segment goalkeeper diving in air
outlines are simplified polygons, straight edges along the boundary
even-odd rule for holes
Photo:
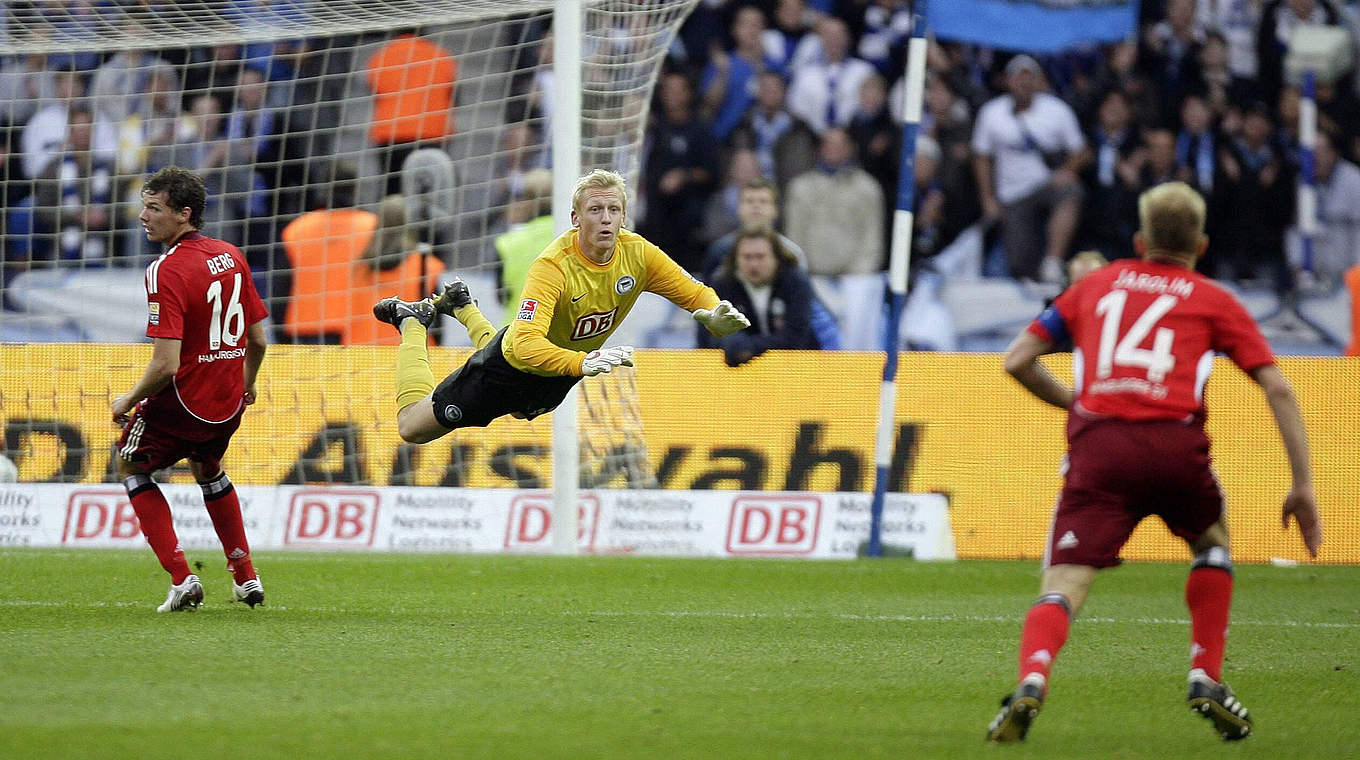
[[[409,443],[428,443],[460,427],[484,426],[504,414],[527,420],[555,409],[581,377],[608,373],[618,366],[632,366],[632,346],[604,346],[605,341],[631,309],[642,291],[655,292],[687,310],[715,336],[722,337],[750,326],[750,321],[727,301],[720,301],[713,289],[693,279],[658,247],[623,226],[627,191],[622,175],[598,168],[578,179],[572,194],[572,227],[553,241],[530,266],[516,318],[498,332],[476,306],[465,283],[457,279],[428,298],[414,303],[386,297],[374,306],[374,317],[397,327],[402,336],[397,351],[396,375],[399,435]],[[477,351],[457,370],[436,386],[427,351],[427,330],[439,313],[449,314],[465,326]]]

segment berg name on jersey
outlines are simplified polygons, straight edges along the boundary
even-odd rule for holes
[[[223,253],[205,260],[208,269],[211,274],[217,275],[236,268],[236,260],[228,253]]]

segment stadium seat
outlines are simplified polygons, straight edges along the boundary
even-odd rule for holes
[[[607,342],[611,345],[628,345],[651,348],[663,347],[657,343],[671,344],[664,347],[693,347],[697,333],[694,321],[663,297],[649,292],[643,292],[639,296],[630,313],[621,323]],[[673,345],[678,335],[674,335],[681,323],[672,324],[672,319],[677,313],[685,317],[686,325],[685,343],[679,346]]]
[[[33,199],[29,195],[6,209],[6,232],[3,252],[5,261],[12,262],[28,260],[32,257],[34,245],[35,221],[32,207]]]
[[[933,272],[923,272],[912,285],[901,319],[898,332],[899,348],[912,350],[954,351],[958,349],[958,338],[953,317],[939,297],[944,280],[942,276]]]
[[[1338,346],[1345,346],[1349,340],[1350,328],[1350,294],[1341,283],[1337,283],[1327,291],[1300,295],[1297,305],[1299,316],[1312,327],[1325,335],[1329,342],[1333,342]]]
[[[1243,287],[1233,282],[1225,280],[1216,280],[1216,282],[1235,295],[1255,320],[1259,322],[1269,319],[1277,314],[1282,306],[1280,298],[1272,288],[1256,286]]]
[[[1016,333],[1043,311],[1047,299],[1057,294],[1056,286],[1024,284],[1010,278],[984,278],[977,280],[947,280],[940,291],[940,299],[952,317],[960,349],[1000,351],[1014,338]]]
[[[81,271],[49,270],[26,272],[15,277],[11,284],[10,300],[30,314],[62,319],[72,325],[75,335],[64,339],[103,342],[140,342],[146,340],[147,309],[142,270],[137,268],[107,268]]]
[[[80,332],[69,318],[63,315],[33,314],[18,313],[10,311],[0,311],[0,343],[79,342],[82,338]]]
[[[883,307],[885,295],[885,276],[882,272],[870,274],[846,275],[835,277],[814,275],[811,279],[815,293],[832,313],[840,327],[842,349],[856,351],[882,351]]]
[[[1299,303],[1289,307],[1282,308],[1268,318],[1258,321],[1262,333],[1270,343],[1275,353],[1279,355],[1339,355],[1345,342],[1337,340],[1319,325],[1302,315]]]

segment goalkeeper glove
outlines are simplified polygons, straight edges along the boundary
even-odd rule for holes
[[[750,320],[733,306],[729,301],[722,300],[712,310],[706,309],[698,309],[692,312],[694,319],[707,328],[710,332],[719,337],[724,337],[750,326]]]
[[[634,349],[632,346],[613,346],[589,352],[583,361],[581,369],[583,376],[593,376],[604,373],[608,373],[618,366],[633,366],[632,358]]]

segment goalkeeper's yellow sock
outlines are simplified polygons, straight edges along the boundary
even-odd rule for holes
[[[397,382],[397,407],[401,409],[422,399],[433,391],[435,383],[429,362],[427,342],[427,329],[414,318],[409,318],[402,321],[401,332],[401,342],[397,350],[396,378]]]
[[[469,338],[477,350],[486,346],[492,339],[496,331],[494,327],[479,309],[475,303],[453,310],[453,315],[467,330]]]

